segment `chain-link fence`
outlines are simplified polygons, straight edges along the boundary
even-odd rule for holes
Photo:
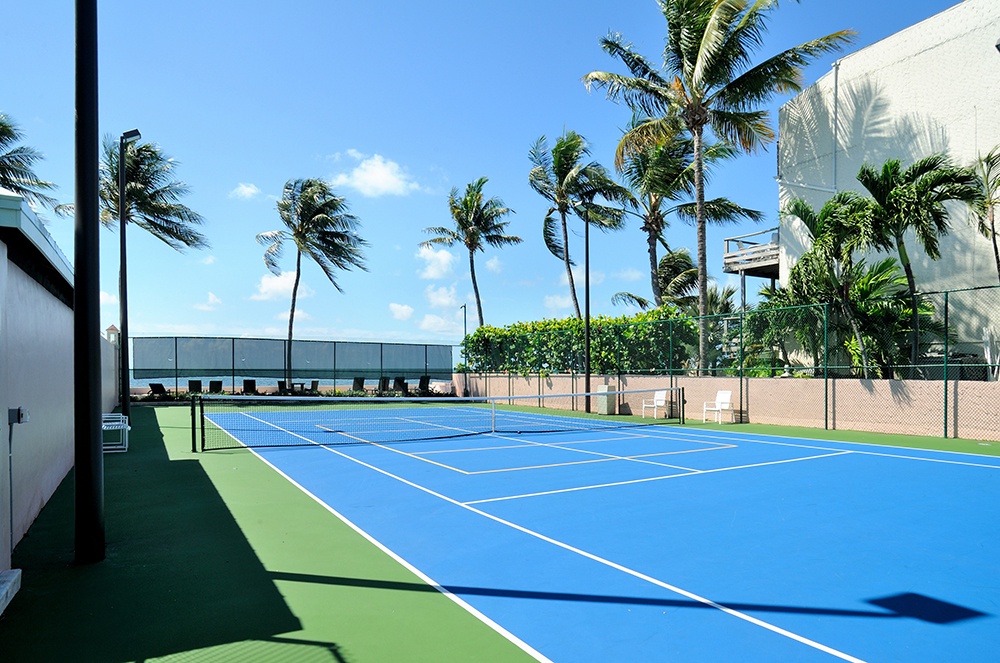
[[[732,390],[741,421],[980,439],[1000,439],[1000,393],[998,347],[1000,339],[1000,286],[910,295],[864,301],[790,307],[762,304],[753,310],[696,318],[677,318],[625,325],[593,324],[590,331],[590,373],[598,384],[644,389],[648,385],[685,386],[691,413],[699,401],[713,401],[717,390]],[[523,393],[576,393],[585,389],[587,370],[582,326],[576,328],[502,337],[476,336],[466,339],[467,366],[466,387],[478,395],[515,395]]]

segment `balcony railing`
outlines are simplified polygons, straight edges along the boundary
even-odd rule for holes
[[[725,248],[723,258],[723,271],[727,273],[742,273],[750,276],[777,279],[779,271],[779,228],[775,227],[753,233],[725,239]]]

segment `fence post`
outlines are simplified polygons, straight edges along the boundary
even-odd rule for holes
[[[740,325],[739,348],[739,372],[740,394],[740,408],[741,410],[740,423],[746,423],[743,419],[743,414],[746,409],[744,401],[744,386],[745,378],[744,361],[745,363],[744,346],[745,316],[745,304],[740,311]]]
[[[829,352],[828,325],[829,304],[824,302],[823,307],[823,368],[824,390],[824,429],[829,430]]]
[[[949,307],[948,292],[944,291],[944,345],[943,368],[943,374],[944,392],[943,396],[944,406],[943,416],[944,428],[943,430],[944,438],[948,438],[948,367],[949,345],[949,336],[948,332],[949,326]]]

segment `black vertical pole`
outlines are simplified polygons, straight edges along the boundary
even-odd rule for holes
[[[589,245],[589,213],[588,218],[584,219],[585,263],[585,303],[584,326],[584,362],[585,376],[584,389],[585,395],[584,400],[586,414],[591,412],[590,396],[591,388],[591,373],[590,348],[591,340],[590,317],[590,276]]]
[[[96,0],[76,0],[75,53],[76,60],[75,79],[76,114],[75,149],[76,154],[75,201],[74,299],[74,383],[75,521],[75,561],[80,564],[96,563],[105,559],[104,482],[101,418],[101,364],[99,298],[99,191],[97,5]]]
[[[121,413],[130,420],[130,396],[128,308],[127,301],[127,258],[126,227],[127,223],[126,204],[126,144],[124,136],[119,139],[118,188],[120,256],[119,291],[120,315],[120,373],[121,395]]]

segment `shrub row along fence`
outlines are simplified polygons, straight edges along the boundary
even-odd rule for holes
[[[427,375],[434,380],[452,380],[454,364],[452,345],[295,340],[291,341],[291,366],[288,366],[288,340],[271,339],[185,337],[138,337],[132,339],[132,376],[133,380],[205,378],[230,378],[234,386],[239,378],[282,379],[289,375],[295,380],[339,380],[396,378],[415,380]]]
[[[656,384],[684,387],[690,395],[701,391],[689,380],[712,377],[732,388],[742,419],[761,421],[766,399],[762,391],[754,409],[750,386],[753,380],[806,378],[814,382],[807,387],[803,381],[791,390],[813,401],[814,413],[805,418],[825,428],[848,427],[866,430],[865,421],[889,417],[876,430],[957,437],[963,424],[970,431],[1000,431],[1000,395],[998,345],[1000,326],[1000,286],[967,290],[942,292],[858,302],[790,307],[759,306],[755,309],[699,319],[678,316],[631,324],[608,324],[598,319],[591,326],[590,372],[599,378],[593,384],[616,382],[620,388],[647,388],[638,378],[656,376]],[[583,325],[571,320],[569,328],[522,334],[485,327],[465,340],[467,387],[473,394],[493,396],[556,389],[584,390]],[[850,380],[862,386],[849,400],[862,400],[868,413],[841,417]],[[921,408],[921,418],[931,411],[931,422],[913,431],[891,417],[908,417],[910,408]],[[705,328],[705,361],[699,370],[699,328]]]

